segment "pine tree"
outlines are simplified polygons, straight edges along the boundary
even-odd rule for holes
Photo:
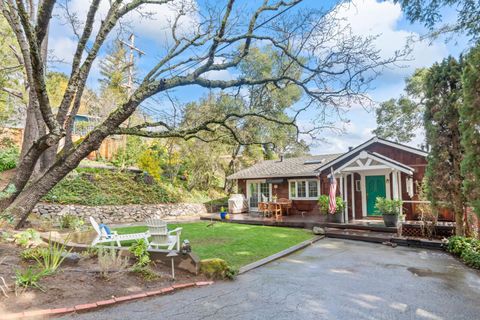
[[[462,78],[463,82],[464,103],[460,108],[460,128],[462,136],[462,145],[464,149],[464,158],[461,165],[462,173],[465,178],[463,186],[464,188],[464,194],[478,216],[480,216],[480,43],[472,49],[465,60],[463,74]]]
[[[461,63],[450,57],[431,67],[426,82],[426,101],[424,118],[427,142],[431,147],[426,174],[427,184],[427,196],[432,203],[433,208],[437,210],[446,206],[454,212],[456,224],[456,235],[464,235],[463,211],[465,202],[462,190],[463,179],[460,167],[463,156],[463,150],[460,142],[459,109],[462,103]]]
[[[126,50],[119,41],[116,41],[114,46],[106,57],[100,61],[100,73],[102,77],[100,80],[101,86],[103,91],[108,90],[112,91],[126,98],[126,83],[127,85],[129,63],[127,60]]]

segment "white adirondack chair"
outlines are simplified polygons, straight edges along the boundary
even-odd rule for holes
[[[173,250],[176,244],[176,250],[179,251],[180,249],[180,237],[182,228],[177,228],[173,230],[168,231],[167,223],[163,220],[151,218],[146,220],[146,224],[148,228],[149,235],[151,236],[150,247],[167,247],[167,250]]]
[[[91,246],[94,246],[100,243],[105,243],[116,242],[119,247],[121,246],[121,241],[144,239],[148,245],[149,243],[148,238],[150,237],[148,232],[143,233],[127,234],[118,235],[116,231],[112,231],[111,234],[107,234],[104,228],[100,228],[99,224],[95,220],[93,217],[89,217],[90,221],[94,229],[97,233],[96,237],[92,242]]]

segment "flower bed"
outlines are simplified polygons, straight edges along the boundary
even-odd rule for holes
[[[0,278],[0,303],[0,315],[8,314],[23,311],[31,311],[41,309],[51,309],[79,305],[98,300],[106,300],[159,289],[177,284],[197,282],[206,280],[205,276],[197,276],[180,268],[175,268],[175,280],[172,279],[170,263],[166,264],[156,259],[154,254],[150,255],[151,263],[143,261],[140,266],[138,258],[130,256],[128,250],[113,251],[107,248],[98,249],[90,248],[74,254],[68,247],[53,241],[49,243],[44,243],[36,231],[30,229],[16,234],[12,231],[6,232],[0,231],[0,277],[4,278],[5,284]],[[62,260],[60,253],[70,255],[68,259]]]

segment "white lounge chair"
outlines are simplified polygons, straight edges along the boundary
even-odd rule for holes
[[[163,220],[153,219],[146,219],[146,224],[149,230],[148,231],[149,235],[151,236],[150,247],[167,247],[167,250],[173,250],[176,244],[176,250],[180,252],[180,237],[182,228],[177,228],[173,230],[168,231],[167,223]]]
[[[144,233],[126,234],[119,235],[116,231],[113,231],[108,235],[104,228],[100,228],[99,224],[95,220],[93,217],[89,217],[90,221],[94,229],[98,234],[92,242],[91,247],[101,243],[105,243],[116,242],[119,247],[121,246],[121,241],[144,239],[148,245],[149,243],[148,239],[150,234],[147,232]]]

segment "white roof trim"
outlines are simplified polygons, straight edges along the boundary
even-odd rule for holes
[[[427,152],[420,150],[404,145],[396,143],[376,137],[375,137],[363,143],[349,151],[337,158],[331,161],[316,169],[315,171],[321,171],[343,160],[349,156],[362,149],[372,144],[377,142],[386,145],[402,150],[406,151],[426,157],[428,154]]]
[[[334,174],[339,173],[344,169],[349,167],[352,163],[356,163],[357,160],[364,159],[372,159],[385,165],[391,168],[396,169],[409,175],[413,175],[414,169],[408,166],[399,163],[389,158],[382,155],[381,154],[382,158],[375,155],[375,154],[362,151],[361,153],[335,170],[334,169]],[[361,171],[366,168],[359,167],[357,171]]]

